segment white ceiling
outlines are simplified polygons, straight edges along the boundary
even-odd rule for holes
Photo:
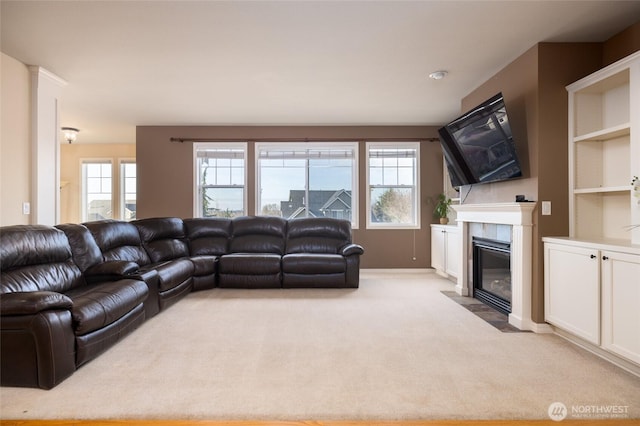
[[[2,52],[28,65],[39,65],[69,82],[64,91],[61,125],[81,128],[77,142],[135,142],[135,125],[304,125],[440,125],[460,114],[460,99],[539,41],[603,41],[640,19],[640,1],[218,1],[0,1]],[[450,74],[438,82],[427,77],[430,72],[441,69]]]

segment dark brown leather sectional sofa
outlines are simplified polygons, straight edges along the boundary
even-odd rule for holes
[[[250,216],[231,219],[213,218],[153,218],[127,222],[110,220],[55,226],[21,225],[0,227],[0,340],[1,384],[5,386],[52,388],[69,376],[78,368],[110,347],[145,321],[178,301],[192,291],[216,288],[357,288],[359,284],[359,263],[363,248],[352,242],[351,227],[349,221],[327,218],[284,219],[275,217]]]

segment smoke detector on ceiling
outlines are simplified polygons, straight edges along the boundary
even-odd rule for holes
[[[429,78],[436,80],[439,80],[444,78],[448,73],[447,71],[441,70],[439,71],[435,71],[429,74]]]

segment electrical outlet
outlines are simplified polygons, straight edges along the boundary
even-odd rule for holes
[[[28,202],[23,202],[22,207],[22,211],[24,215],[29,215],[30,213],[30,203]]]
[[[549,201],[542,201],[542,215],[551,215],[551,202]]]

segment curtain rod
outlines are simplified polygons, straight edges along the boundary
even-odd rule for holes
[[[356,138],[358,139],[350,138],[191,138],[171,137],[169,142],[177,142],[181,143],[188,142],[358,142],[362,141],[381,142],[436,142],[440,140],[437,138]]]

